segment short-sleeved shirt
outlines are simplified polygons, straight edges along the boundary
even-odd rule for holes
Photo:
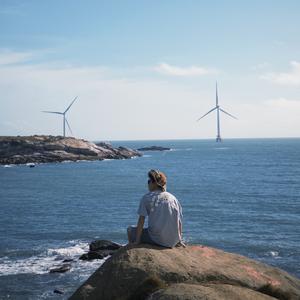
[[[182,209],[180,204],[176,197],[170,193],[165,191],[157,191],[149,192],[142,197],[138,210],[138,214],[141,216],[148,216],[148,228],[149,234],[152,240],[156,243],[163,246],[168,247],[172,247],[176,245],[180,240],[179,226],[179,222],[182,222]]]

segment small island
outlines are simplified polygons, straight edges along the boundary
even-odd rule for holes
[[[74,161],[87,160],[122,159],[127,159],[142,155],[139,151],[134,150],[124,147],[115,148],[109,144],[104,142],[98,143],[89,142],[83,139],[78,139],[73,137],[69,137],[45,135],[36,135],[32,136],[0,136],[0,165],[22,164],[48,163],[53,162]]]
[[[149,147],[145,147],[137,149],[139,151],[170,151],[171,149],[171,148],[159,146],[147,146]]]

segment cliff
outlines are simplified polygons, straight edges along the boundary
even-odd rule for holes
[[[61,162],[63,161],[92,160],[115,159],[122,159],[131,158],[135,156],[141,156],[141,154],[137,151],[123,147],[113,148],[110,144],[102,143],[97,144],[81,139],[77,139],[72,137],[52,136],[42,135],[36,136],[12,136],[14,137],[4,136],[0,137],[0,164],[13,164],[36,163]]]
[[[300,280],[279,269],[255,261],[239,255],[224,252],[213,248],[202,246],[190,246],[170,249],[146,245],[140,245],[136,247],[127,246],[120,249],[99,268],[70,298],[70,300],[123,299],[146,299],[150,300],[161,299],[173,300],[205,299],[209,300],[230,299],[257,300],[288,299],[293,300],[300,299]]]

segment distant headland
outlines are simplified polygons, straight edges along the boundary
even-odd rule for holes
[[[139,151],[123,147],[115,148],[109,144],[104,142],[96,143],[90,142],[83,139],[78,139],[73,137],[69,137],[45,135],[35,135],[31,136],[0,136],[0,165],[18,164],[59,162],[68,161],[93,160],[116,159],[126,159],[142,155]]]

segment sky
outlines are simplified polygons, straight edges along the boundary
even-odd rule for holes
[[[300,137],[300,2],[288,0],[218,1],[138,0],[106,0],[63,0],[27,1],[0,0],[0,135],[62,134],[62,116],[53,114],[46,114],[41,111],[64,111],[74,98],[79,96],[66,115],[72,130],[73,136],[84,139],[109,141],[118,140],[198,139],[216,138],[216,116],[215,111],[197,122],[199,118],[215,106],[215,86],[218,81],[219,103],[222,108],[239,119],[237,120],[221,113],[221,134],[223,138],[255,138]]]

